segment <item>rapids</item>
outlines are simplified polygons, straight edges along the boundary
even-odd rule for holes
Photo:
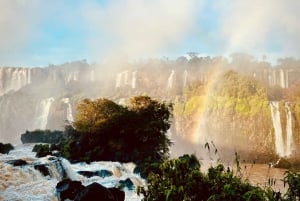
[[[18,145],[8,154],[0,154],[0,200],[7,200],[38,201],[42,200],[47,201],[57,201],[56,192],[55,188],[58,181],[62,179],[64,175],[73,180],[81,181],[83,185],[88,185],[94,182],[96,182],[106,187],[116,187],[119,185],[119,181],[129,179],[133,182],[134,186],[133,189],[124,188],[125,196],[125,200],[130,201],[137,201],[142,199],[138,196],[135,191],[136,186],[145,185],[145,181],[140,176],[133,173],[134,165],[133,163],[122,164],[118,162],[94,162],[89,164],[83,163],[70,164],[66,159],[49,156],[41,158],[36,158],[34,153],[31,151],[34,145],[32,144],[26,144],[24,145]],[[77,173],[79,171],[98,171],[100,170],[107,170],[113,172],[112,176],[104,177],[95,176],[88,178]],[[15,167],[4,162],[10,160],[14,160],[16,159],[23,159],[29,164],[21,167]],[[33,167],[37,164],[45,164],[51,176],[45,176]]]

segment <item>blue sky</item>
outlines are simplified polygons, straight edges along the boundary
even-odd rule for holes
[[[274,60],[278,57],[292,56],[298,58],[300,51],[300,26],[298,22],[300,17],[297,10],[300,6],[299,1],[295,0],[209,0],[190,0],[186,1],[178,0],[93,0],[89,1],[69,0],[54,0],[50,1],[42,0],[0,0],[0,66],[46,66],[50,64],[58,64],[74,60],[86,59],[90,62],[100,62],[113,58],[117,55],[122,55],[132,59],[155,57],[168,57],[175,58],[188,52],[197,52],[203,55],[222,55],[227,56],[235,52],[243,52],[255,55],[259,60],[264,53],[270,60]]]

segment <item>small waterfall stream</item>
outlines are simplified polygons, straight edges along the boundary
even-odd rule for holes
[[[167,88],[167,89],[171,89],[173,86],[175,72],[176,71],[172,70],[170,75],[168,79]]]
[[[293,137],[292,122],[291,111],[288,103],[285,103],[285,107],[287,111],[286,113],[287,119],[287,132],[286,149],[286,155],[288,156],[292,154],[293,148]]]

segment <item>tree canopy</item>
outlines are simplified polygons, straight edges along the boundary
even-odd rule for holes
[[[72,160],[82,160],[86,161],[99,160],[116,160],[125,162],[130,161],[141,161],[146,158],[150,158],[154,160],[163,160],[168,157],[169,147],[171,144],[170,140],[166,134],[170,126],[170,121],[172,105],[154,100],[147,96],[139,96],[131,98],[127,106],[120,105],[110,100],[103,98],[95,100],[84,99],[78,106],[74,124],[74,129],[70,128],[66,129],[67,135],[66,139],[61,143],[64,156]]]

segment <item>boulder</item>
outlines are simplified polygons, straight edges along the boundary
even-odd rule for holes
[[[36,131],[26,131],[25,133],[21,134],[21,140],[23,144],[26,143],[46,143],[55,144],[59,142],[63,135],[63,132],[61,131],[40,130],[39,130],[34,130]]]
[[[103,178],[112,176],[113,174],[111,171],[107,170],[99,170],[101,171],[97,171],[97,174],[98,176]]]
[[[36,164],[35,166],[34,164],[34,169],[38,170],[45,176],[50,176],[50,174],[48,168],[45,164]]]
[[[22,166],[27,165],[27,162],[21,159],[15,159],[17,160],[12,160],[6,161],[6,163],[14,166]]]
[[[80,181],[71,181],[70,179],[66,179],[61,181],[56,185],[56,190],[58,198],[61,201],[63,201],[67,199],[74,200],[75,196],[81,191],[85,188],[81,183]]]
[[[122,187],[125,187],[130,190],[133,190],[134,186],[133,182],[128,178],[125,180],[120,180],[119,183]]]
[[[97,183],[92,183],[84,188],[82,191],[77,194],[74,200],[75,201],[100,201],[98,200],[105,201],[124,201],[125,199],[125,193],[122,191],[118,189],[114,188],[107,188]]]
[[[77,173],[84,176],[88,178],[95,176],[98,176],[103,178],[108,177],[113,175],[113,173],[111,171],[107,170],[101,170],[99,171],[78,171]]]
[[[292,165],[287,159],[281,158],[273,165],[273,167],[278,168],[288,169],[292,167]]]

